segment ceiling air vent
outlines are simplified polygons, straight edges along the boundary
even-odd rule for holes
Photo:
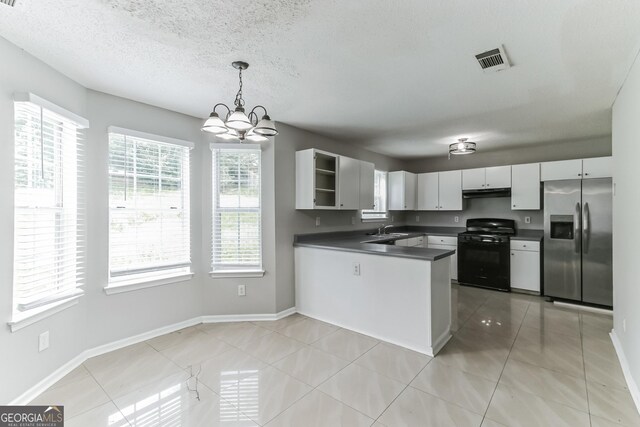
[[[491,72],[504,70],[510,67],[510,64],[505,52],[504,48],[502,45],[497,48],[484,52],[475,56],[484,72]]]
[[[5,4],[13,7],[15,5],[15,1],[17,0],[0,0],[1,5],[2,4]]]

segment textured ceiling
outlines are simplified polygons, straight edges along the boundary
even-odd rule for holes
[[[11,41],[87,87],[204,118],[214,103],[221,101],[231,103],[237,89],[237,73],[228,65],[239,58],[252,64],[245,74],[244,92],[247,105],[264,104],[276,120],[366,146],[371,150],[399,157],[442,155],[448,143],[459,137],[469,137],[485,149],[611,134],[610,107],[640,45],[640,2],[636,0],[402,0],[243,0],[223,1],[201,0],[17,0],[14,9],[0,4],[0,35]],[[510,70],[485,75],[479,68],[473,55],[504,44],[513,66]]]

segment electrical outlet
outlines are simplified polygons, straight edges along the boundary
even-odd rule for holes
[[[49,347],[49,331],[45,331],[39,335],[39,342],[38,340],[39,348],[39,352],[43,351]]]
[[[455,223],[459,223],[459,216],[454,216],[454,221]]]
[[[315,221],[315,225],[316,227],[320,226],[320,217],[316,217]]]
[[[238,296],[246,296],[246,285],[238,285]]]
[[[356,218],[355,217],[351,217],[351,225],[355,225]]]
[[[531,222],[531,217],[527,216],[524,219],[526,224],[532,223]]]
[[[392,214],[391,218],[391,222],[394,222],[394,217]]]
[[[358,262],[354,262],[353,265],[353,275],[358,276],[360,276],[360,264]]]
[[[418,215],[415,216],[415,221],[418,222],[420,221],[420,216]]]

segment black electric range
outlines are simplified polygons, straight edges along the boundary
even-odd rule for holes
[[[458,234],[458,282],[462,284],[494,289],[504,291],[510,291],[510,237],[515,235],[515,221],[507,219],[487,218],[467,219],[466,230],[468,231]]]

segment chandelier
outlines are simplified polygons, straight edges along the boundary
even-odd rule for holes
[[[449,160],[452,154],[455,155],[459,155],[472,154],[476,152],[476,143],[474,142],[468,141],[468,138],[460,138],[457,142],[449,145]]]
[[[225,103],[219,103],[215,105],[209,117],[205,122],[202,128],[202,131],[208,132],[223,140],[243,142],[245,139],[255,142],[259,142],[268,141],[267,136],[274,136],[278,134],[274,123],[269,116],[265,107],[258,105],[251,110],[249,114],[245,114],[245,102],[242,96],[243,83],[242,78],[242,71],[247,69],[250,65],[246,62],[240,61],[235,61],[231,65],[239,71],[239,89],[236,95],[234,102],[235,109],[232,111]],[[227,110],[223,120],[216,111],[220,107]],[[256,111],[261,109],[265,112],[260,120]]]

